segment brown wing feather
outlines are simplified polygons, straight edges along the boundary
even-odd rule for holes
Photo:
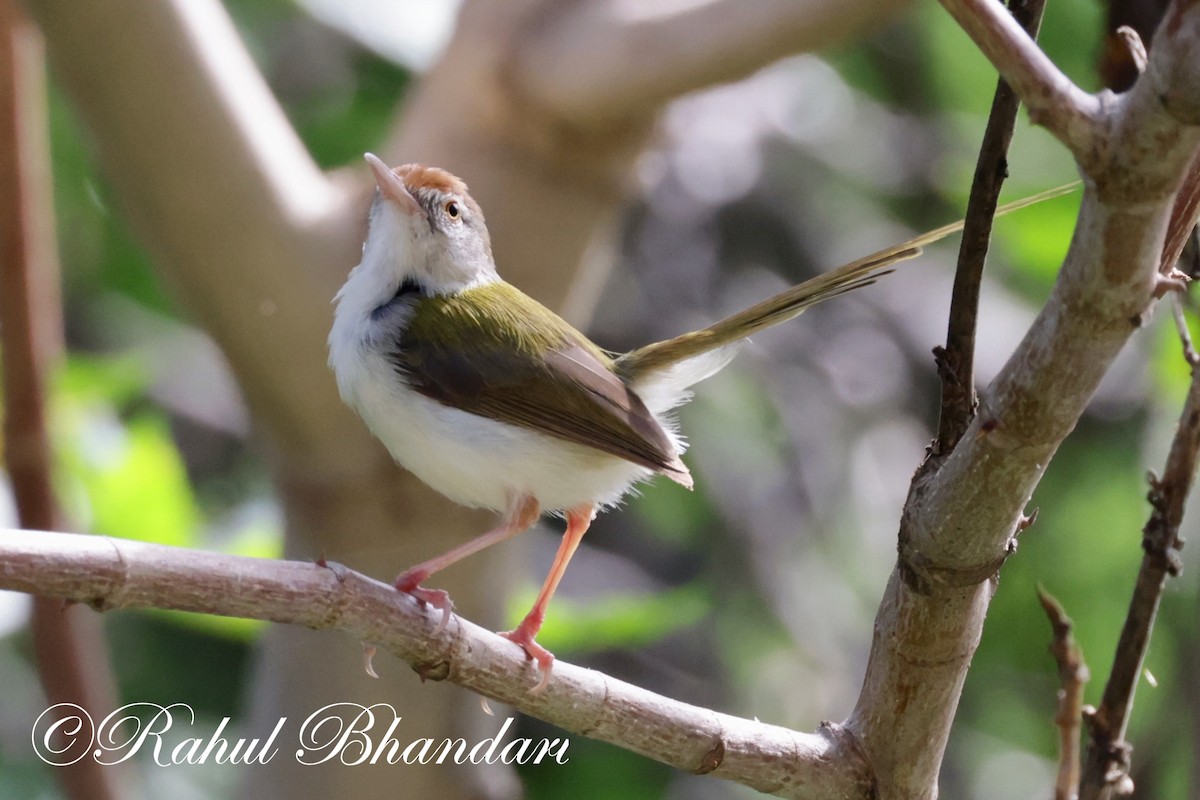
[[[666,433],[639,397],[581,341],[582,337],[563,321],[562,342],[537,358],[512,334],[511,338],[500,332],[508,327],[487,325],[487,306],[472,307],[468,318],[487,328],[487,334],[469,338],[477,346],[469,348],[440,346],[424,333],[428,325],[410,326],[388,357],[416,391],[439,402],[475,414],[530,429],[600,450],[661,473],[690,488],[691,477]]]

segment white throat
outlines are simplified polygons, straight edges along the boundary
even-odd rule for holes
[[[330,350],[329,363],[336,373],[343,395],[347,400],[347,365],[354,362],[363,347],[370,347],[381,335],[395,335],[397,326],[405,324],[406,320],[393,317],[386,322],[387,332],[381,329],[382,322],[376,319],[376,312],[391,301],[406,281],[417,283],[423,295],[449,295],[500,280],[490,257],[483,263],[463,263],[444,236],[431,230],[426,221],[395,212],[388,204],[376,202],[372,210],[370,231],[364,244],[362,258],[335,297],[334,321],[328,340]]]

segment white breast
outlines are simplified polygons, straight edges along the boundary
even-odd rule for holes
[[[504,511],[512,496],[533,495],[545,511],[559,511],[592,502],[602,507],[617,503],[632,484],[652,476],[649,469],[587,447],[442,405],[408,388],[384,356],[348,342],[337,343],[331,338],[331,359],[344,400],[352,406],[400,464],[440,493],[463,505]]]

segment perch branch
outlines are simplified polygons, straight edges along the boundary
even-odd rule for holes
[[[1081,651],[1072,634],[1073,623],[1055,598],[1039,586],[1038,598],[1051,623],[1053,634],[1050,650],[1057,664],[1060,684],[1058,708],[1055,717],[1055,724],[1059,731],[1059,767],[1055,784],[1055,800],[1074,800],[1079,786],[1081,733],[1083,714],[1083,692],[1090,675]]]
[[[518,646],[455,615],[444,629],[439,630],[441,611],[428,611],[412,598],[342,566],[230,556],[103,537],[0,529],[0,589],[37,593],[103,609],[166,608],[339,630],[396,654],[426,679],[451,681],[575,733],[621,746],[684,770],[726,778],[781,797],[857,800],[870,795],[871,779],[864,760],[838,726],[828,724],[815,734],[806,734],[673,701],[593,671],[558,661],[545,691],[530,693],[538,678]]]
[[[1124,739],[1138,680],[1141,673],[1158,607],[1167,578],[1177,575],[1182,567],[1179,555],[1183,542],[1179,534],[1185,503],[1195,479],[1200,451],[1200,369],[1193,367],[1192,381],[1161,479],[1151,473],[1148,499],[1152,507],[1152,513],[1143,530],[1144,555],[1101,704],[1089,720],[1089,742],[1080,794],[1081,800],[1092,800],[1109,796],[1114,786],[1127,781],[1129,747]]]

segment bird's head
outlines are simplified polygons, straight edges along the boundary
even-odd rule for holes
[[[406,164],[393,169],[369,152],[365,157],[374,175],[378,187],[370,214],[369,232],[364,247],[363,260],[393,271],[398,283],[413,281],[428,295],[449,294],[498,279],[491,249],[490,239],[481,209],[470,195],[464,182],[449,172],[417,164]]]

